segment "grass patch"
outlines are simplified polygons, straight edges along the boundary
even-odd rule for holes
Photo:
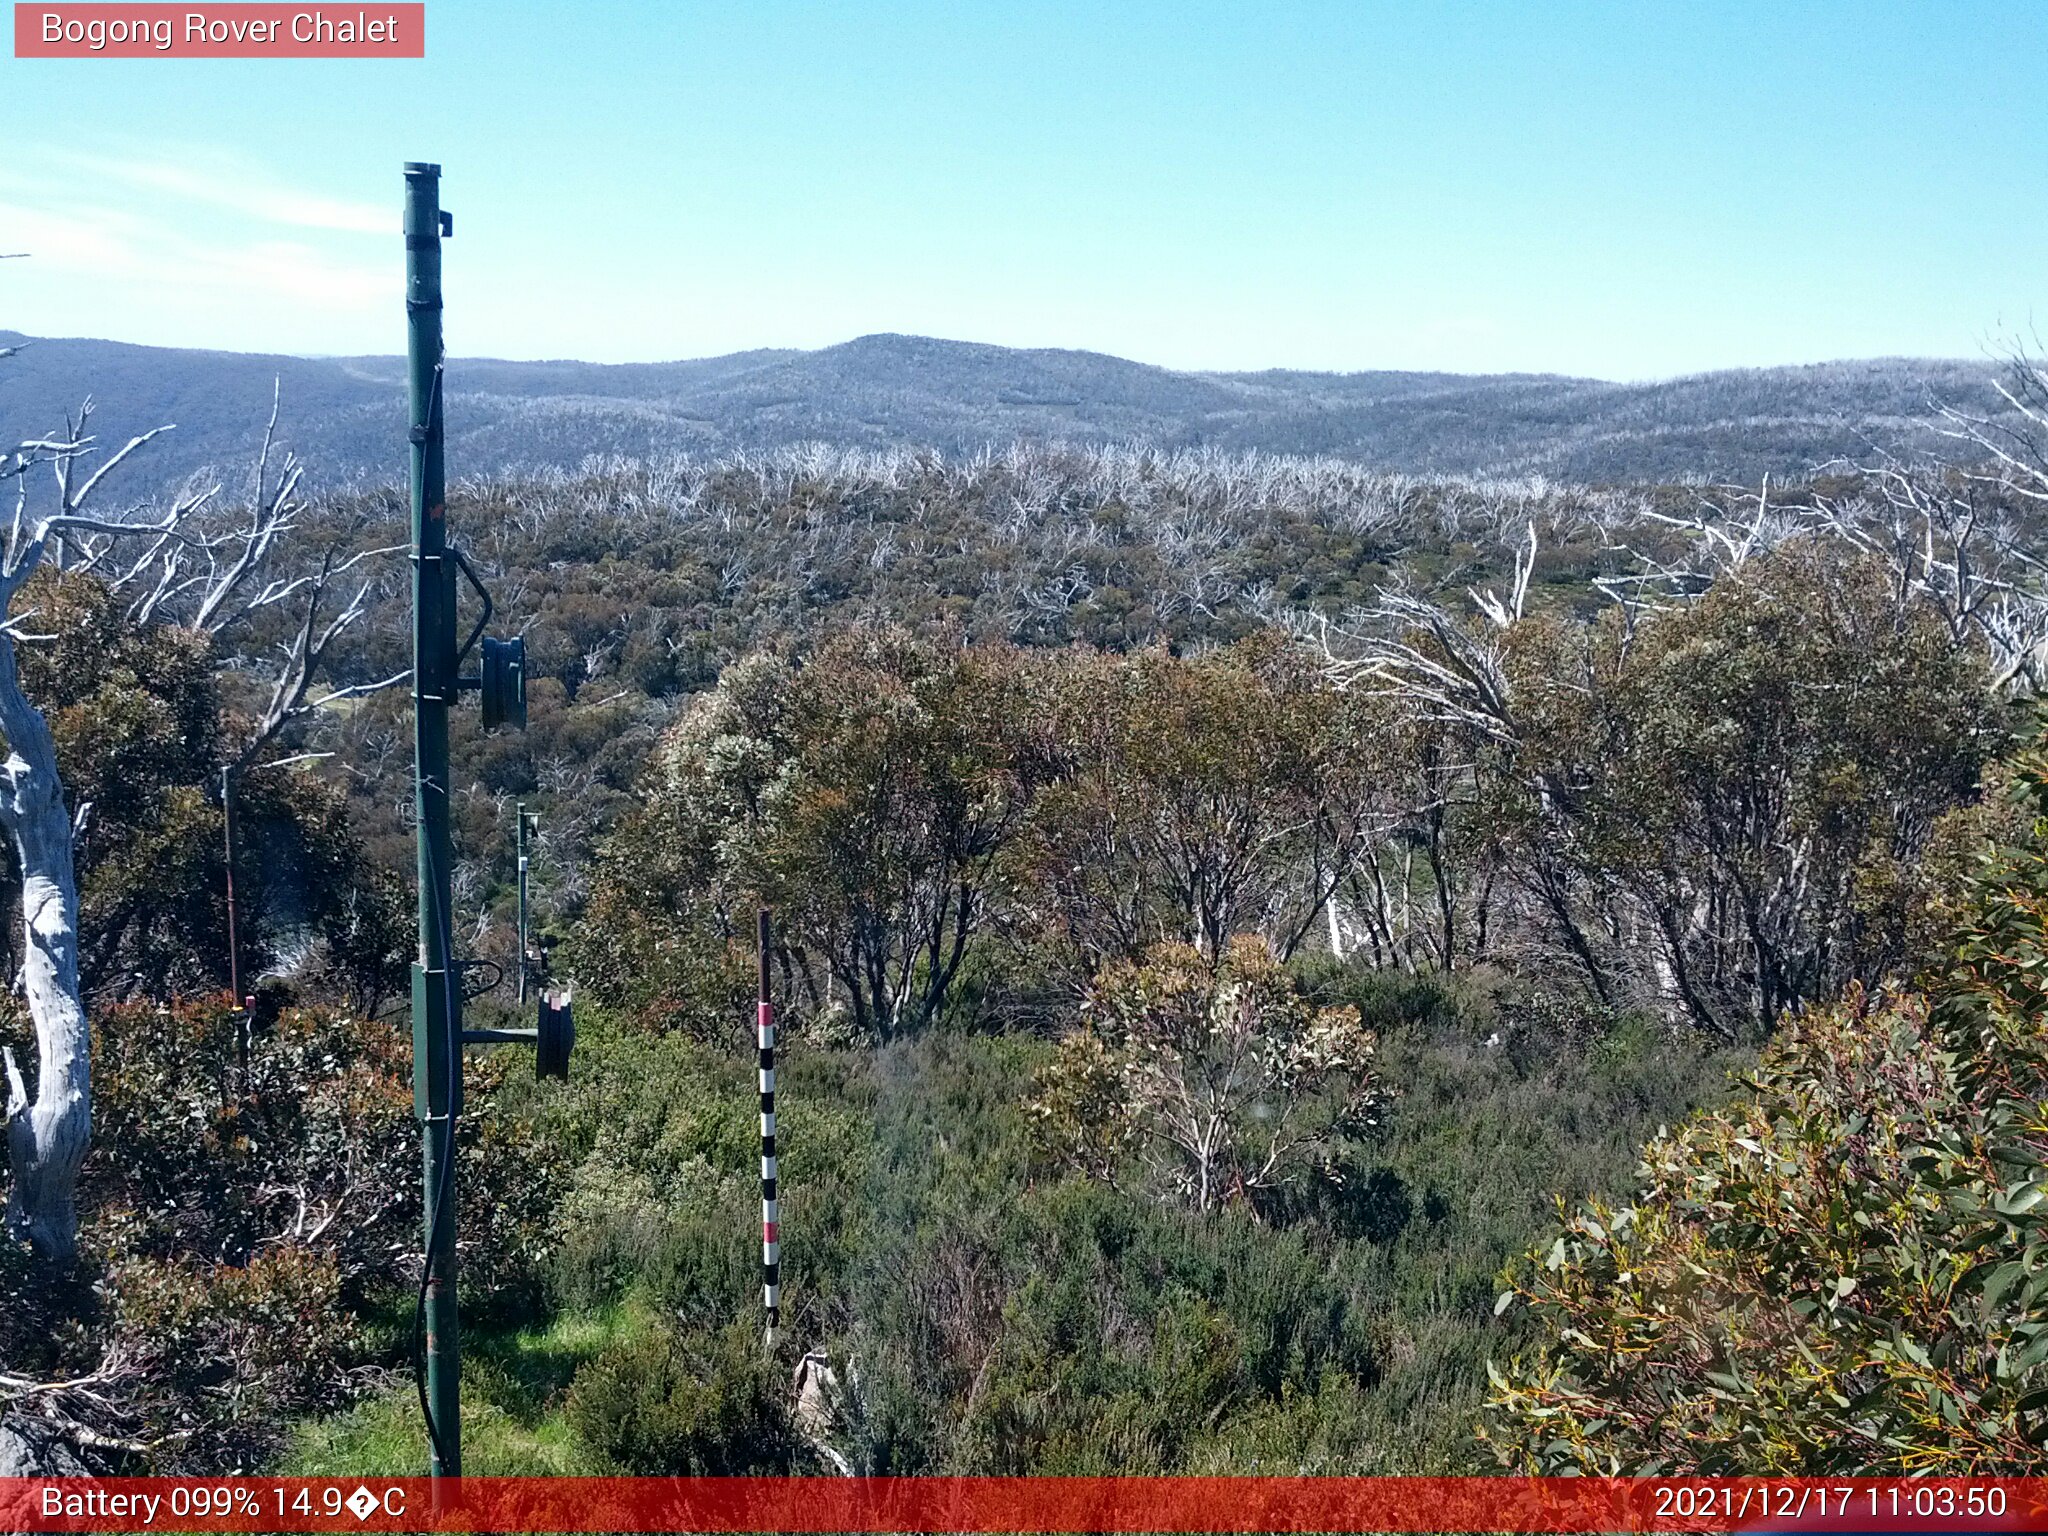
[[[481,1476],[586,1475],[600,1470],[584,1452],[563,1415],[563,1400],[577,1370],[612,1344],[645,1330],[651,1322],[636,1306],[620,1304],[559,1316],[542,1325],[473,1332],[465,1341],[463,1412],[464,1473]],[[413,1383],[408,1378],[345,1412],[302,1424],[279,1474],[293,1476],[423,1475],[430,1453]]]

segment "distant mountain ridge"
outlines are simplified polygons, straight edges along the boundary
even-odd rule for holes
[[[1798,475],[1836,457],[1935,446],[1939,404],[1995,413],[1994,364],[1890,358],[1712,373],[1641,385],[1537,374],[1182,372],[1101,354],[876,334],[814,351],[764,350],[652,365],[451,359],[447,386],[451,475],[579,464],[587,457],[760,449],[806,440],[878,447],[921,446],[956,454],[1015,440],[1119,441],[1338,456],[1396,472],[1526,476],[1586,482]],[[404,465],[404,360],[394,357],[312,358],[149,347],[91,339],[34,339],[0,331],[0,344],[21,350],[0,364],[0,436],[44,433],[91,393],[103,442],[168,421],[179,425],[149,455],[148,477],[171,480],[208,466],[233,470],[255,447],[277,380],[283,392],[283,432],[321,484],[396,478]]]

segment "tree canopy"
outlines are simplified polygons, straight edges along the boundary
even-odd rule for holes
[[[1955,915],[1950,957],[1913,988],[1862,989],[1804,1011],[1768,1051],[1742,1098],[1652,1141],[1626,1203],[1592,1202],[1568,1218],[1554,1241],[1525,1260],[1499,1305],[1532,1309],[1542,1340],[1528,1356],[1496,1368],[1488,1434],[1504,1459],[1547,1471],[1981,1475],[2037,1472],[2048,1454],[2048,1138],[2042,1131],[2048,1095],[2048,983],[2048,757],[2034,749],[2017,766],[2025,822],[2019,840],[1981,875]]]

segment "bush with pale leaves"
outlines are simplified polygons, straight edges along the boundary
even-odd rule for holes
[[[1113,1183],[1133,1174],[1202,1211],[1239,1200],[1253,1205],[1316,1171],[1343,1140],[1366,1133],[1377,1123],[1376,1081],[1370,1067],[1375,1045],[1354,1007],[1320,1007],[1298,991],[1292,977],[1263,938],[1238,936],[1213,958],[1184,943],[1161,943],[1138,962],[1114,962],[1099,974],[1085,1002],[1083,1025],[1060,1043],[1054,1059],[1041,1074],[1031,1108],[1044,1145],[1059,1161]]]

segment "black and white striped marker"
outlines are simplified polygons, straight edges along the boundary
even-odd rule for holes
[[[775,1105],[774,1027],[770,985],[770,913],[763,907],[758,920],[759,966],[759,990],[757,1008],[757,1031],[761,1142],[762,1268],[766,1347],[774,1350],[779,1338],[779,1239]]]

